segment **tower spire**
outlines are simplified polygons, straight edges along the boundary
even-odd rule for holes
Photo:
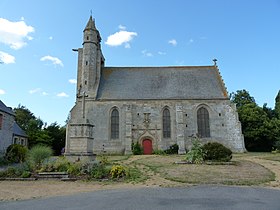
[[[90,17],[86,26],[84,30],[84,32],[87,30],[97,30],[95,26],[95,23],[93,17],[92,19],[92,15],[90,15]]]

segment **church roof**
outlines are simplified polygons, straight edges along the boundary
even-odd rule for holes
[[[102,74],[97,97],[97,100],[130,100],[153,99],[157,100],[164,99],[228,99],[228,97],[226,89],[217,67],[215,66],[179,66],[177,67],[106,67],[102,68]]]

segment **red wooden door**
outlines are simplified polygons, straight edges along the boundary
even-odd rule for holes
[[[152,146],[152,141],[149,139],[145,139],[145,141],[144,139],[142,143],[143,149],[143,153],[144,155],[148,155],[152,154],[153,149]]]

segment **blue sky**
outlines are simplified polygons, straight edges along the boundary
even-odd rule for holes
[[[273,108],[275,97],[280,88],[280,0],[233,0],[229,1],[221,0],[163,0],[159,1],[143,0],[81,0],[77,1],[55,0],[42,1],[34,0],[0,0],[0,98],[7,106],[16,107],[20,104],[26,106],[38,117],[49,124],[55,122],[63,125],[71,108],[75,102],[76,86],[75,82],[77,71],[77,54],[71,49],[82,47],[82,40],[83,30],[90,16],[91,12],[102,38],[102,50],[106,60],[105,66],[136,66],[213,65],[212,59],[216,58],[221,73],[229,93],[242,89],[247,89],[261,107],[264,103]]]

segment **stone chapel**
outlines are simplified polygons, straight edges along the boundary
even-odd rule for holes
[[[65,155],[72,157],[90,157],[94,154],[132,154],[131,145],[137,142],[142,146],[145,154],[151,154],[154,149],[164,150],[177,143],[179,147],[178,154],[184,154],[191,146],[192,137],[198,136],[203,143],[214,141],[221,143],[235,152],[245,152],[245,147],[241,127],[235,105],[231,103],[225,86],[215,60],[214,65],[206,66],[180,66],[158,67],[106,67],[104,58],[101,49],[101,36],[95,25],[94,21],[91,16],[83,32],[83,47],[72,51],[78,52],[76,103],[70,112],[70,117],[67,128]]]

